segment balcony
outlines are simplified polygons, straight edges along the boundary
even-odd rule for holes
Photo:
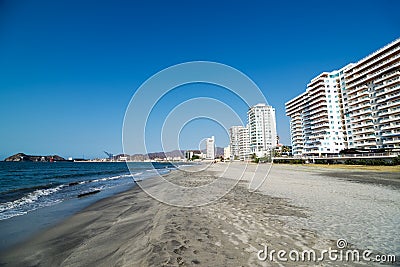
[[[377,98],[378,97],[392,93],[400,90],[400,84],[398,84],[396,87],[396,83],[399,83],[400,83],[400,78],[398,81],[394,82],[390,85],[386,85],[388,86],[392,86],[389,88],[385,88],[376,93]]]
[[[370,114],[371,112],[371,108],[366,108],[368,109],[363,109],[358,112],[357,113],[358,117],[359,116],[366,114]]]
[[[396,137],[400,137],[400,131],[392,130],[394,131],[390,131],[382,133],[382,136],[385,137],[392,137],[390,138]]]
[[[392,115],[400,113],[400,105],[399,107],[390,109],[387,113],[387,115]],[[397,117],[399,116],[394,116]],[[399,105],[398,103],[397,105]]]
[[[372,120],[371,119],[372,116],[362,116],[358,118],[357,118],[352,121],[352,123],[355,123],[353,124],[368,120]]]
[[[364,127],[371,127],[373,126],[373,122],[372,121],[368,121],[370,122],[357,124],[352,125],[353,130],[356,129]]]
[[[387,145],[390,144],[400,144],[400,138],[393,138],[389,139],[383,140],[383,144]]]
[[[360,134],[364,134],[373,133],[375,132],[374,128],[370,127],[368,128],[364,128],[359,130],[353,131],[353,134],[352,135]]]
[[[377,100],[377,101],[375,102],[380,103],[392,100],[396,98],[400,98],[400,92],[396,93],[395,93],[388,95],[386,95],[386,98],[382,98]],[[399,86],[400,88],[400,85]]]
[[[400,115],[395,115],[397,116],[392,116],[386,117],[380,120],[379,123],[383,123],[382,124],[386,122],[392,122],[400,120]],[[400,113],[400,108],[399,111]]]
[[[348,104],[351,106],[364,103],[366,102],[370,102],[371,98],[369,96],[365,96],[361,98],[357,98],[353,101],[349,101]]]
[[[371,61],[365,64],[359,64],[362,65],[357,68],[355,66],[352,73],[354,74],[359,72],[362,70],[364,70],[363,72],[365,72],[365,67],[366,68],[373,65],[374,64],[380,60],[381,60],[386,57],[388,57],[392,55],[398,51],[399,51],[400,47],[400,46],[394,46],[394,47],[385,53],[377,57],[376,57]],[[362,63],[362,60],[361,61]],[[367,70],[368,72],[368,69]]]
[[[399,75],[400,75],[400,71],[396,71],[394,72],[393,72],[387,75],[377,79],[376,81],[375,79],[375,83],[377,84],[386,80],[390,79]]]
[[[362,96],[367,96],[369,95],[368,90],[363,90],[365,91],[357,92],[355,89],[352,93],[348,93],[348,100],[346,101],[350,101]],[[363,88],[363,89],[367,89],[368,87],[365,85],[360,88],[360,89]]]
[[[400,58],[400,54],[396,54],[398,55],[394,55],[394,56],[382,61],[374,66],[374,67],[369,68],[358,74],[357,75],[355,71],[353,74],[353,78],[349,79],[348,82],[349,83],[350,83],[360,77],[368,73],[372,73],[374,71],[391,63],[399,58]]]
[[[314,109],[315,109],[315,103],[321,102],[325,102],[326,103],[327,101],[325,96],[321,96],[317,98],[314,98],[314,100],[310,102],[308,102],[308,107],[307,111],[309,112]]]
[[[353,139],[354,141],[369,140],[374,140],[376,139],[376,135],[374,134],[370,134],[372,135],[353,135]]]
[[[328,118],[328,113],[326,110],[325,112],[319,113],[316,114],[309,118],[312,120],[324,117]]]
[[[365,104],[356,105],[352,106],[354,105],[350,106],[352,112],[356,111],[363,108],[367,107],[371,108],[371,104],[369,103],[363,103]]]
[[[392,64],[383,69],[380,70],[374,73],[366,75],[367,76],[353,83],[350,80],[346,81],[346,84],[348,91],[351,91],[351,88],[353,88],[361,83],[375,78],[383,72],[387,70],[392,68],[396,68],[400,66],[400,62],[399,62]],[[354,78],[353,79],[354,81]]]
[[[322,98],[325,100],[326,99],[326,95],[325,92],[321,92],[317,94],[311,96],[308,100],[309,105],[311,106],[315,99]]]
[[[400,127],[400,123],[398,122],[394,123],[390,123],[389,125],[383,126],[381,128],[382,131],[387,130],[395,129],[399,129]]]
[[[323,107],[319,108],[318,108],[314,110],[313,109],[310,113],[310,117],[308,118],[312,118],[315,114],[317,114],[321,112],[327,111],[328,109],[326,105],[318,105]]]
[[[383,107],[390,109],[388,108],[395,109],[398,107],[400,108],[400,98],[399,100],[391,101],[389,103],[385,103],[387,104]]]
[[[388,81],[384,82],[381,84],[375,87],[375,90],[379,90],[386,87],[393,85],[399,82],[400,80],[400,78],[398,77],[391,79]],[[377,84],[379,83],[374,83]]]

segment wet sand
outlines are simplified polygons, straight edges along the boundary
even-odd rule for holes
[[[258,260],[257,253],[266,243],[272,249],[320,250],[335,246],[337,238],[346,238],[351,246],[358,249],[370,248],[368,242],[362,243],[363,239],[373,239],[375,231],[379,237],[379,244],[386,244],[390,252],[399,252],[399,238],[392,235],[399,232],[400,193],[397,187],[397,176],[393,177],[392,184],[385,185],[368,183],[358,190],[361,184],[345,179],[351,171],[337,171],[318,169],[309,169],[300,166],[274,165],[266,179],[265,175],[270,170],[267,164],[258,166],[250,164],[247,168],[242,178],[234,189],[217,201],[204,206],[189,208],[171,206],[153,199],[138,187],[96,203],[54,227],[39,233],[28,241],[0,254],[0,265],[11,266],[270,266],[271,262],[262,262]],[[166,177],[169,181],[186,186],[194,186],[205,184],[218,178],[227,167],[228,163],[218,163],[201,172],[172,172]],[[366,215],[358,221],[357,217],[349,217],[353,221],[351,225],[342,217],[352,213],[354,209],[359,209],[361,204],[372,210],[385,208],[376,216]],[[243,167],[243,163],[234,163],[223,176],[229,185],[229,179],[236,179],[238,174]],[[157,188],[159,180],[151,178],[141,182]],[[325,264],[354,266],[354,263],[335,262],[324,261]],[[382,252],[382,246],[372,244],[371,250]],[[297,262],[285,262],[284,266],[298,266]],[[361,223],[369,223],[369,228],[357,227]],[[371,228],[372,232],[368,237],[362,235]],[[354,205],[346,202],[354,200]],[[347,196],[338,199],[337,195]],[[355,227],[361,233],[354,232]]]

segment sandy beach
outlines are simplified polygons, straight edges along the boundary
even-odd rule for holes
[[[101,200],[57,225],[39,233],[25,242],[0,254],[0,266],[11,266],[272,266],[298,266],[298,262],[278,262],[260,261],[256,254],[266,246],[275,250],[321,250],[336,246],[337,239],[346,239],[349,248],[360,250],[370,249],[377,253],[396,254],[398,262],[400,254],[400,173],[373,172],[369,171],[314,168],[288,165],[273,165],[266,179],[262,179],[269,170],[269,164],[255,165],[250,163],[238,184],[227,194],[220,199],[207,205],[189,208],[172,206],[157,201],[137,187],[109,198]],[[189,187],[209,183],[217,178],[229,184],[243,167],[243,163],[233,163],[229,165],[229,171],[224,173],[229,163],[217,163],[200,172],[173,171],[165,177],[168,181]],[[337,262],[326,259],[321,265],[354,266],[360,264],[352,262]],[[139,182],[163,191],[155,177]],[[314,265],[318,263],[302,262],[301,265]],[[255,173],[263,174],[258,179]]]

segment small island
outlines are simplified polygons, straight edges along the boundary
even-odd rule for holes
[[[18,153],[16,154],[11,156],[5,159],[4,161],[9,162],[44,162],[67,161],[66,159],[57,155],[49,155],[45,156],[35,155],[27,155],[23,153]]]

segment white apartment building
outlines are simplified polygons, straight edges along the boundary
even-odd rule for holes
[[[352,65],[345,72],[345,83],[343,86],[342,93],[344,101],[344,108],[345,120],[349,148],[377,149],[381,148],[400,149],[400,39],[397,39]]]
[[[368,149],[391,148],[400,148],[400,45],[400,38],[389,44],[354,64],[350,64],[337,71],[324,72],[310,81],[305,92],[286,103],[286,112],[290,119],[290,126],[293,154],[297,156],[306,155],[319,155],[336,154],[347,148]]]
[[[331,72],[324,72],[313,79],[307,86],[306,92],[291,100],[286,103],[286,113],[291,119],[290,125],[292,144],[292,151],[293,155],[298,156],[304,155],[311,156],[318,156],[338,153],[345,148],[345,143],[343,113],[341,109],[342,105],[340,82],[343,78],[343,69]]]
[[[263,157],[269,155],[272,150],[277,144],[276,120],[275,115],[275,109],[272,107],[265,104],[257,104],[249,109],[247,113],[248,117],[249,133],[249,143],[250,153],[253,154],[255,153],[257,157]]]
[[[211,138],[207,138],[206,141],[206,159],[209,159],[214,160],[215,158],[215,139],[213,135]]]
[[[242,160],[248,160],[250,157],[250,142],[249,129],[249,125],[244,126],[246,127],[241,127],[239,130],[239,159]]]
[[[243,128],[243,126],[233,126],[229,129],[230,145],[230,151],[231,155],[230,157],[232,160],[237,159],[239,159],[239,134],[240,128]]]
[[[226,146],[228,147],[224,147],[224,159],[228,159],[228,158],[230,159],[231,157],[230,146]]]
[[[247,125],[245,127],[243,126],[233,126],[229,129],[230,141],[230,150],[231,156],[229,157],[233,160],[236,159],[245,160],[249,158],[250,157],[249,142],[249,129]]]
[[[304,129],[303,125],[304,117],[303,111],[307,98],[307,92],[300,95],[286,103],[286,113],[290,118],[290,128],[291,136],[292,152],[293,156],[300,156],[303,154],[303,150],[305,145],[304,134]]]

